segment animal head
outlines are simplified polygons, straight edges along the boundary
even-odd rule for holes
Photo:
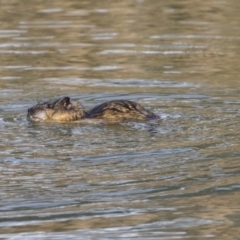
[[[34,122],[55,121],[75,121],[81,119],[85,117],[85,112],[81,104],[74,100],[72,100],[68,97],[65,97],[52,102],[47,102],[39,103],[36,105],[28,109],[28,114],[27,116],[29,120]]]

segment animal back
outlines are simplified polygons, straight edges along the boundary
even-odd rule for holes
[[[116,121],[121,121],[134,119],[139,120],[155,119],[159,118],[157,115],[146,109],[144,107],[137,103],[132,101],[124,100],[115,100],[113,101],[109,101],[99,105],[93,108],[88,111],[88,117],[91,118],[95,118],[111,120]]]

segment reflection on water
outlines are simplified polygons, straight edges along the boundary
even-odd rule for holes
[[[7,239],[112,239],[116,237],[130,239],[194,239],[198,238],[235,239],[239,237],[239,158],[239,90],[238,69],[239,38],[238,3],[234,1],[153,1],[148,0],[114,1],[73,1],[26,2],[2,1],[0,12],[0,53],[1,57],[0,70],[0,186],[1,190],[0,209],[0,237]],[[105,101],[117,99],[128,99],[136,101],[160,115],[161,123],[153,126],[148,123],[131,122],[118,124],[98,124],[87,121],[76,123],[29,123],[26,118],[26,110],[40,101],[51,100],[67,95],[81,102],[87,109]]]

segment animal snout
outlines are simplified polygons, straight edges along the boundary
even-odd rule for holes
[[[29,108],[28,111],[29,115],[32,111],[32,108]]]

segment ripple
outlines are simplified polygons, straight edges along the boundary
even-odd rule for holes
[[[105,160],[118,158],[119,159],[124,159],[128,156],[128,160],[132,158],[141,161],[141,159],[145,159],[146,156],[153,156],[155,155],[159,157],[159,158],[163,157],[163,158],[171,154],[180,154],[195,150],[194,149],[194,148],[179,148],[174,149],[163,149],[150,151],[134,153],[135,152],[128,154],[130,153],[120,153],[114,154],[108,155],[110,154],[99,156],[101,155],[95,156],[75,157],[71,159],[74,161],[95,161],[93,160],[101,161]]]
[[[104,50],[98,53],[98,54],[102,55],[117,54],[144,54],[149,55],[160,54],[165,55],[180,54],[184,54],[184,51],[172,51],[174,50],[170,51],[141,51],[127,50],[123,50],[117,49],[119,50]]]
[[[173,81],[167,81],[155,79],[103,79],[105,80],[98,79],[76,78],[44,78],[40,80],[51,82],[53,82],[56,84],[61,84],[80,85],[99,86],[120,87],[151,87],[172,88],[198,88],[199,86],[200,85],[190,83]],[[101,66],[98,70],[105,70],[105,66]],[[113,71],[115,69],[119,69],[117,68],[113,68]],[[109,70],[112,70],[111,66]],[[108,71],[108,65],[106,68],[107,68]]]
[[[237,39],[235,40],[240,39],[240,37],[228,36],[230,37],[221,36],[217,36],[213,35],[215,36],[203,35],[182,35],[168,34],[164,34],[162,35],[154,35],[149,37],[152,39]]]
[[[44,13],[48,14],[62,12],[63,10],[64,9],[57,8],[53,8],[51,9],[52,8],[48,9],[39,10],[40,13]]]
[[[97,34],[93,34],[92,37],[93,40],[107,40],[112,39],[118,35],[118,33],[95,33]]]
[[[15,76],[4,76],[0,77],[0,79],[5,80],[9,80],[20,79],[23,77]]]
[[[0,48],[17,47],[21,48],[26,47],[78,47],[90,47],[95,45],[88,43],[60,43],[54,42],[56,43],[42,42],[35,43],[31,42],[27,43],[28,42],[23,43],[13,42],[11,43],[2,43],[0,44]]]
[[[11,50],[0,50],[0,54],[30,54],[35,55],[49,53],[49,51],[37,51],[31,50],[27,51]]]
[[[9,29],[1,30],[0,28],[0,38],[7,38],[18,37],[20,34],[27,33],[27,30],[13,30],[15,29],[11,30]]]
[[[104,71],[121,69],[123,67],[117,66],[112,66],[104,65],[106,66],[102,65],[104,66],[93,67],[92,70],[95,71]]]

